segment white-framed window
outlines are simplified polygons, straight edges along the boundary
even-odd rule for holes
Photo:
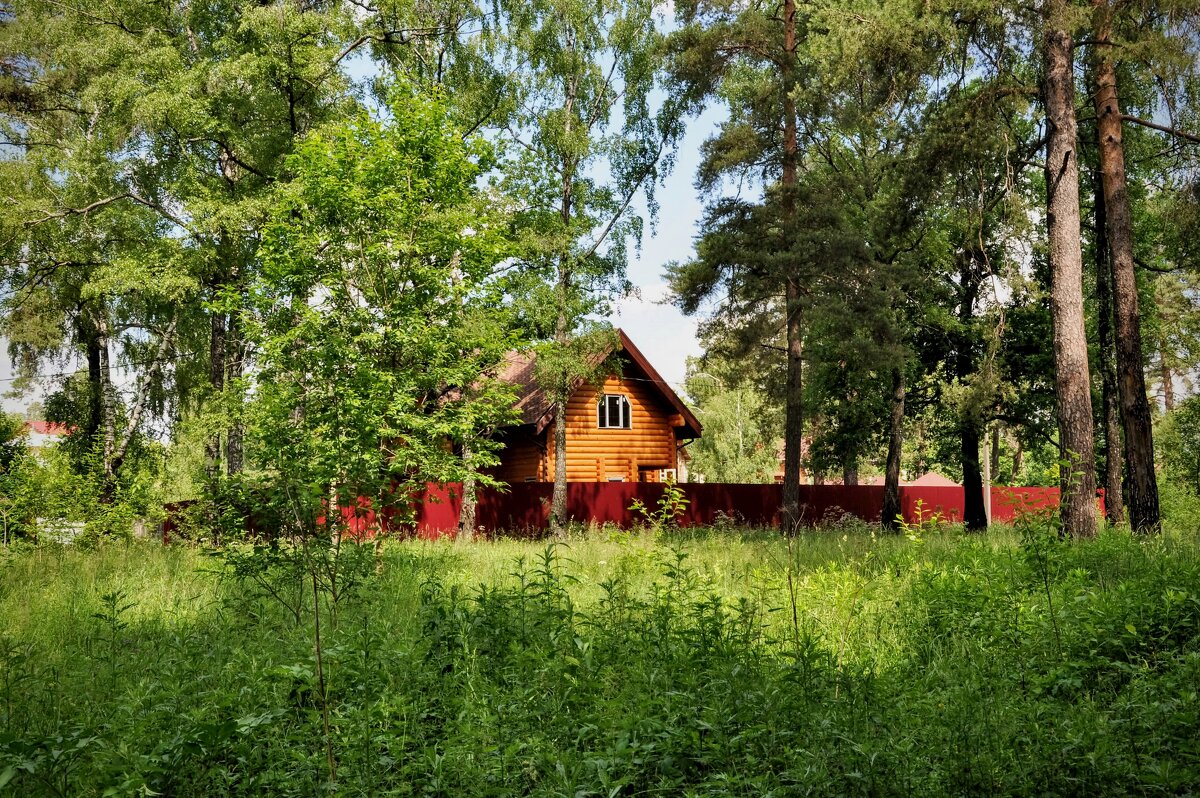
[[[631,429],[631,407],[628,399],[625,395],[617,394],[603,394],[598,403],[598,428],[612,428]]]

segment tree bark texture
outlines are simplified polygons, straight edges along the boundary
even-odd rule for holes
[[[1106,2],[1100,0],[1095,4],[1100,8],[1097,38],[1101,43],[1095,65],[1096,85],[1094,103],[1099,131],[1099,157],[1103,187],[1107,236],[1111,254],[1113,277],[1113,297],[1118,385],[1124,433],[1125,464],[1128,471],[1126,500],[1131,526],[1138,533],[1154,532],[1160,528],[1159,498],[1155,471],[1151,412],[1146,388],[1136,278],[1134,268],[1132,222],[1126,175],[1116,72],[1111,56],[1111,13]]]
[[[1094,226],[1098,344],[1098,362],[1101,378],[1102,422],[1104,431],[1105,451],[1104,468],[1105,514],[1108,523],[1117,524],[1124,520],[1124,508],[1122,478],[1123,450],[1115,361],[1115,347],[1112,330],[1112,274],[1106,230],[1102,181],[1098,172],[1094,176],[1094,189],[1095,222]]]
[[[889,443],[885,471],[883,507],[881,517],[882,525],[885,530],[894,531],[898,529],[902,511],[899,492],[899,487],[903,441],[903,425],[905,412],[906,384],[903,368],[895,368],[892,372],[892,397],[889,424]]]
[[[464,444],[462,454],[466,473],[463,480],[463,491],[459,521],[459,525],[456,538],[458,542],[470,542],[474,540],[476,527],[477,490],[475,472],[472,463],[472,452],[469,444]]]
[[[1169,413],[1175,409],[1175,374],[1171,372],[1171,363],[1168,359],[1171,345],[1164,335],[1158,342],[1158,377],[1163,380],[1163,413]]]
[[[106,503],[115,497],[116,485],[113,456],[116,446],[116,405],[117,399],[112,380],[110,353],[110,334],[107,313],[102,300],[100,308],[96,310],[95,324],[100,360],[100,380],[99,384],[102,410],[102,471],[103,475],[102,498]]]
[[[89,314],[81,309],[78,323],[80,336],[85,344],[88,369],[89,403],[88,425],[86,435],[89,445],[94,444],[101,430],[103,422],[102,375],[100,340],[94,323],[88,318]]]
[[[213,312],[210,318],[210,369],[209,378],[214,400],[218,400],[224,388],[226,341],[226,316],[221,312]],[[211,483],[215,483],[220,474],[221,466],[221,435],[218,430],[207,440],[205,449],[207,477]]]
[[[843,465],[843,486],[857,486],[859,482],[857,464],[855,460],[850,456],[846,456]]]
[[[981,531],[987,529],[987,517],[984,503],[980,456],[981,430],[975,408],[963,408],[959,418],[960,448],[960,461],[963,473],[964,499],[964,526],[969,531]],[[962,256],[960,264],[960,292],[959,314],[960,332],[956,343],[955,374],[963,383],[975,373],[975,360],[971,330],[974,319],[974,309],[981,283],[980,254],[971,248]]]
[[[1072,36],[1063,23],[1069,6],[1065,0],[1046,0],[1043,5],[1045,20],[1043,43],[1043,95],[1048,133],[1046,164],[1047,213],[1056,402],[1060,440],[1065,462],[1061,514],[1064,532],[1075,537],[1093,537],[1097,531],[1093,428],[1087,344],[1084,321],[1076,117],[1075,119]]]
[[[227,326],[226,357],[226,384],[235,383],[240,379],[243,373],[243,362],[245,347],[238,313],[229,314]],[[226,472],[230,477],[240,474],[244,466],[243,425],[234,417],[226,431]],[[228,402],[225,409],[229,409]]]
[[[1160,369],[1160,377],[1163,387],[1164,412],[1169,413],[1174,410],[1176,405],[1173,384],[1174,376],[1168,359],[1169,343],[1164,336],[1161,340],[1159,349]]]
[[[800,275],[794,273],[788,277],[785,291],[786,335],[787,357],[784,444],[784,470],[781,519],[784,531],[790,535],[796,531],[802,516],[799,498],[803,436],[802,324]],[[785,228],[791,229],[794,223],[798,160],[797,110],[789,92],[794,83],[794,54],[796,47],[796,0],[784,0],[784,51],[780,73],[781,85],[783,89],[783,150],[782,154],[781,197]]]
[[[552,534],[559,536],[564,534],[566,525],[567,459],[566,450],[567,428],[567,405],[570,389],[570,378],[565,374],[556,374],[554,396],[554,481],[551,506],[550,527]],[[556,322],[556,344],[564,349],[569,343],[569,329],[565,310],[569,288],[570,274],[565,254],[560,264],[558,285],[560,309]],[[564,198],[564,208],[568,207],[569,200]]]

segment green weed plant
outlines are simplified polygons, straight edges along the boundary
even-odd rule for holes
[[[1185,795],[1200,790],[1200,555],[1195,538],[1180,534],[1144,539],[1111,529],[1084,543],[1061,539],[1052,517],[1030,517],[979,536],[926,535],[921,544],[864,530],[813,531],[786,540],[768,530],[682,530],[670,536],[597,532],[555,544],[502,539],[466,546],[409,540],[340,554],[335,576],[319,551],[262,554],[243,544],[214,559],[200,547],[105,543],[90,551],[53,544],[0,553],[0,796],[594,795],[727,796],[800,795]],[[314,569],[325,623],[319,662],[310,633]],[[297,605],[289,595],[302,580],[309,596]]]

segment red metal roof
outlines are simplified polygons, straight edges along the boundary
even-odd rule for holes
[[[28,430],[36,434],[49,435],[66,435],[72,430],[68,425],[60,423],[44,421],[27,421],[25,425]]]

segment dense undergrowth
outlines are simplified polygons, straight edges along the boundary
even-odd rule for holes
[[[237,549],[219,556],[190,547],[115,546],[89,552],[49,546],[0,555],[0,793],[27,796],[555,795],[1179,795],[1200,791],[1200,554],[1196,541],[1174,537],[1139,540],[1114,531],[1086,543],[1060,542],[1046,526],[973,537],[947,533],[903,538],[840,530],[809,533],[795,540],[727,530],[665,536],[595,535],[555,546],[511,541],[464,546],[402,543],[341,553],[336,608],[322,583],[321,660],[315,658],[311,584],[288,551]]]

